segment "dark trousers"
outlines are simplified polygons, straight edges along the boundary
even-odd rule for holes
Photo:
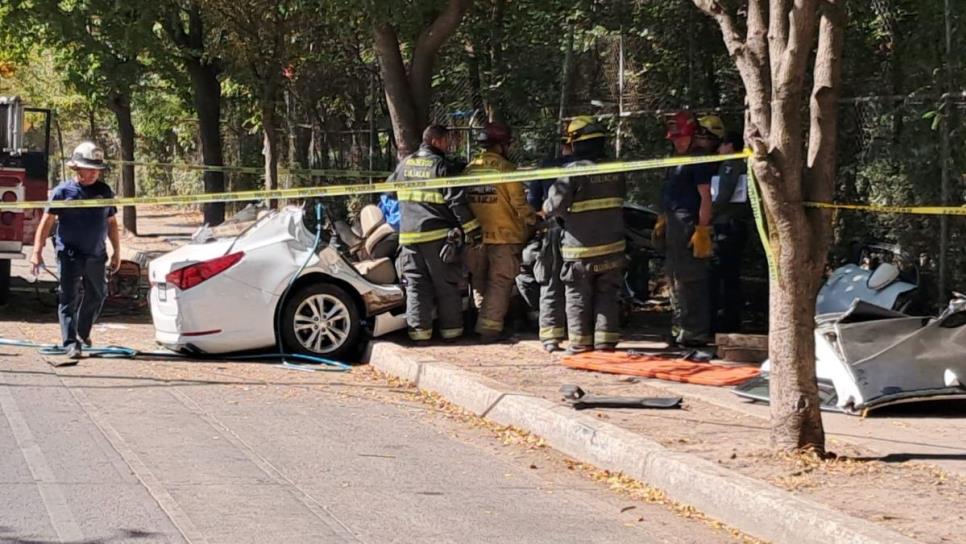
[[[625,256],[621,254],[583,261],[563,261],[561,277],[565,286],[566,300],[566,315],[569,341],[573,349],[588,349],[593,346],[598,349],[611,348],[620,341],[620,293],[625,265]]]
[[[727,333],[740,331],[744,301],[740,277],[744,250],[748,236],[748,225],[743,221],[737,219],[714,225],[715,254],[711,269],[711,310],[712,327],[715,332]]]
[[[78,343],[78,339],[88,339],[93,325],[100,313],[106,296],[105,257],[85,257],[73,255],[61,250],[58,255],[60,282],[58,300],[58,314],[62,337],[62,345],[66,347],[72,344]]]
[[[462,292],[460,288],[462,277],[462,265],[458,262],[449,264],[442,261],[439,254],[445,240],[441,240],[401,247],[400,264],[403,282],[406,291],[407,317],[410,338],[414,340],[428,340],[432,337],[434,312],[437,318],[441,337],[448,340],[457,338],[463,334]]]
[[[537,278],[540,284],[539,307],[539,337],[542,342],[560,342],[566,337],[566,299],[564,283],[560,276],[563,264],[560,248],[562,230],[556,226],[549,229],[544,235],[540,267],[534,269],[540,271]]]
[[[688,246],[695,229],[695,219],[686,212],[679,211],[667,214],[666,249],[666,268],[672,289],[672,332],[677,342],[707,342],[711,339],[709,278],[710,259],[698,259],[693,256],[693,249]]]

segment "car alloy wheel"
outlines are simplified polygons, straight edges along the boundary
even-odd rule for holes
[[[329,353],[341,347],[349,337],[351,324],[349,311],[345,304],[337,298],[327,294],[317,294],[302,301],[296,309],[293,326],[295,335],[299,342],[305,349],[317,353]]]
[[[311,355],[320,355],[335,359],[354,356],[358,351],[363,327],[358,306],[354,298],[348,294],[344,288],[325,282],[305,284],[293,290],[284,303],[280,317],[280,331],[285,348],[290,351]]]

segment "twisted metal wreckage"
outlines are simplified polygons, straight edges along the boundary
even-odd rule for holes
[[[918,271],[902,277],[903,273],[895,263],[883,262],[871,270],[852,264],[841,267],[833,272],[818,295],[815,335],[816,353],[816,368],[823,409],[855,414],[890,405],[930,400],[966,398],[966,297],[957,293],[941,314],[935,317],[912,316],[902,311],[914,307],[910,296],[919,286]],[[737,395],[753,400],[768,401],[768,361],[762,367],[763,375],[736,388]]]

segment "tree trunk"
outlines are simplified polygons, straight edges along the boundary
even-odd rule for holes
[[[401,158],[415,151],[419,144],[422,130],[430,122],[429,113],[432,95],[432,79],[435,61],[441,47],[456,30],[465,14],[472,5],[473,0],[448,0],[447,4],[430,25],[424,29],[412,47],[412,58],[408,72],[403,60],[397,30],[389,23],[381,23],[373,29],[375,47],[397,145],[397,156]]]
[[[770,379],[772,443],[780,449],[816,449],[824,452],[824,435],[816,380],[814,330],[815,298],[820,285],[829,242],[830,214],[805,207],[807,201],[829,202],[834,188],[837,109],[845,16],[840,0],[749,0],[747,8],[746,35],[742,36],[723,2],[716,0],[693,0],[696,6],[717,21],[728,50],[742,78],[746,92],[746,141],[753,150],[752,169],[761,186],[777,277],[770,283],[769,352],[772,368]],[[812,92],[808,110],[810,122],[807,144],[804,139],[803,104],[805,77],[812,50],[816,49]]]
[[[115,115],[118,126],[121,158],[125,162],[121,167],[120,197],[136,197],[135,168],[133,163],[135,156],[135,131],[133,123],[129,96],[123,95],[115,95],[109,99],[109,107]],[[122,224],[124,229],[132,234],[137,235],[136,212],[136,206],[124,206],[122,210]]]
[[[403,61],[395,28],[387,23],[377,26],[374,30],[375,48],[379,61],[380,71],[397,146],[397,155],[400,159],[414,152],[417,148],[421,139],[421,131],[426,121],[419,121],[414,105],[408,77]]]
[[[468,38],[464,44],[464,50],[466,54],[466,59],[469,83],[470,96],[468,98],[474,109],[474,115],[470,122],[473,123],[478,115],[485,115],[486,111],[486,107],[483,96],[481,72],[479,59],[477,55],[477,46]]]
[[[207,166],[223,166],[223,152],[220,128],[221,116],[221,88],[217,68],[190,57],[184,60],[192,83],[194,104],[198,119],[203,163]],[[221,171],[205,171],[203,177],[204,193],[216,193],[225,191],[225,173]],[[212,226],[222,224],[225,219],[225,202],[203,204],[204,222]]]
[[[574,51],[575,29],[573,24],[569,24],[568,35],[561,76],[561,81],[560,86],[561,92],[558,116],[558,123],[557,132],[561,131],[564,119],[573,89],[573,79],[572,75],[574,60]],[[555,156],[559,156],[561,146],[554,144]]]
[[[811,230],[802,205],[789,205],[784,212],[784,217],[773,227],[773,237],[779,250],[776,256],[777,280],[770,281],[769,355],[771,363],[770,384],[771,439],[774,446],[781,450],[810,449],[824,451],[825,443],[818,393],[815,364],[814,322],[817,289],[821,275],[821,265],[817,266],[810,260],[813,256]]]
[[[263,135],[264,177],[264,188],[267,190],[274,190],[278,189],[278,160],[275,105],[273,98],[269,97],[263,97],[261,106]],[[276,207],[277,203],[275,200],[270,200],[270,207]]]

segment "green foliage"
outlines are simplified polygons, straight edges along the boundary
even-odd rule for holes
[[[0,92],[22,94],[33,104],[57,107],[67,140],[106,125],[102,99],[114,90],[129,89],[133,94],[139,153],[152,161],[196,163],[200,161],[189,78],[178,58],[187,51],[174,45],[159,24],[173,12],[185,22],[191,6],[199,6],[206,25],[199,56],[222,67],[223,129],[227,162],[254,167],[261,164],[261,101],[273,104],[278,115],[277,133],[282,161],[305,167],[366,168],[389,169],[394,159],[388,114],[372,43],[372,26],[389,21],[396,28],[405,62],[410,60],[412,45],[445,5],[445,0],[205,0],[72,0],[9,0],[0,4],[0,61],[13,62],[16,74],[0,80]],[[623,101],[622,154],[626,159],[667,155],[663,115],[678,108],[719,112],[730,127],[742,127],[743,88],[714,23],[687,2],[576,0],[476,0],[457,32],[442,49],[434,72],[432,120],[458,126],[470,137],[489,114],[512,123],[517,132],[516,159],[530,164],[553,154],[557,143],[563,65],[571,28],[574,36],[573,89],[564,107],[564,115],[601,114],[613,134],[618,128],[614,115]],[[868,97],[843,102],[840,108],[838,200],[898,204],[934,204],[939,201],[941,128],[950,128],[954,204],[963,203],[961,176],[966,170],[965,101],[939,99],[946,89],[944,0],[885,0],[850,3],[843,71],[846,97]],[[937,252],[937,219],[844,213],[837,215],[840,248],[856,237],[901,241],[912,252]],[[195,191],[199,186],[199,174],[171,169],[140,172],[143,192]],[[643,204],[655,203],[662,172],[632,175],[631,198]],[[962,51],[962,29],[966,27],[965,0],[952,0],[953,51]],[[951,88],[966,88],[962,59],[955,58]],[[232,175],[232,188],[258,187],[257,175]],[[954,240],[966,239],[966,220],[951,221]],[[620,46],[624,51],[624,93],[618,92]],[[950,270],[966,270],[958,251]],[[298,183],[332,182],[305,178]]]

